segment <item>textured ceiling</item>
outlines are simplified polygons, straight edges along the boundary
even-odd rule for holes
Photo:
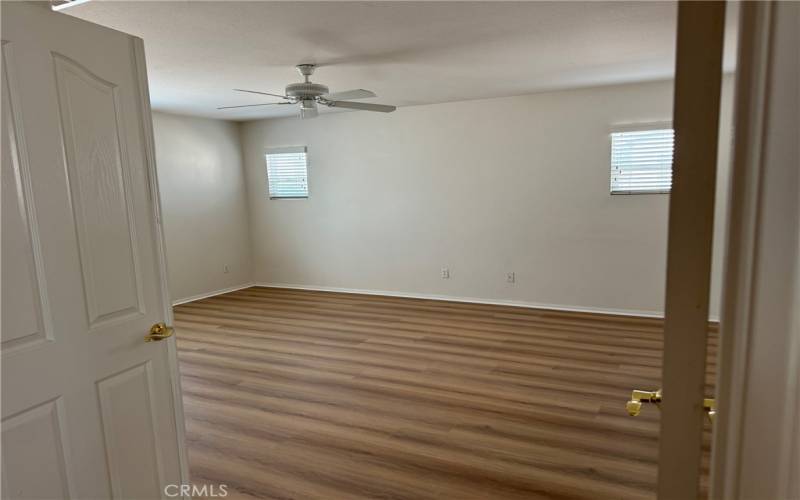
[[[270,102],[271,98],[232,92],[233,87],[281,93],[287,83],[301,81],[293,65],[309,61],[320,65],[312,80],[328,85],[332,91],[362,88],[373,90],[380,96],[366,101],[402,106],[525,94],[548,90],[670,78],[673,72],[676,6],[674,2],[193,2],[155,2],[95,1],[69,8],[65,13],[142,37],[145,42],[153,107],[158,110],[223,119],[244,120],[295,114],[294,105],[218,111],[217,106]],[[733,49],[728,43],[726,68],[731,70]],[[735,21],[731,15],[727,37],[733,41]]]

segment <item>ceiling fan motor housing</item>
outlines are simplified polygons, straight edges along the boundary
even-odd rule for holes
[[[303,82],[301,83],[295,83],[287,85],[285,92],[287,96],[301,100],[313,99],[319,96],[329,93],[329,90],[327,86],[321,84],[309,82]]]

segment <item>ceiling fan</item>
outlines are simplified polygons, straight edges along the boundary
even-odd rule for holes
[[[316,117],[318,113],[317,104],[326,106],[388,113],[396,110],[396,106],[368,103],[353,102],[348,99],[360,99],[376,97],[376,94],[368,90],[360,89],[330,93],[327,86],[311,82],[308,78],[314,73],[315,65],[311,64],[300,64],[295,67],[301,75],[305,78],[305,82],[288,84],[285,90],[285,95],[242,89],[232,89],[239,92],[245,92],[270,96],[284,99],[284,101],[278,102],[218,107],[217,109],[227,109],[273,105],[283,105],[300,104],[300,117],[304,119]]]

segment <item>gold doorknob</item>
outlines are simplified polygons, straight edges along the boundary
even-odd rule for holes
[[[656,391],[632,390],[631,399],[626,404],[626,409],[630,416],[639,416],[643,403],[652,403],[658,405],[662,402],[662,392],[660,388]]]
[[[639,416],[643,403],[652,403],[659,406],[662,401],[662,389],[655,391],[632,390],[631,398],[626,404],[626,409],[630,416]],[[712,424],[716,416],[716,403],[714,398],[705,398],[703,401],[703,409],[707,415]]]
[[[150,342],[159,341],[167,338],[172,336],[174,332],[174,328],[167,326],[165,323],[161,322],[155,324],[151,327],[149,335],[144,336],[145,342]]]

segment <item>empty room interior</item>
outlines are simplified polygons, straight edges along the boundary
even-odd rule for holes
[[[75,276],[86,288],[90,338],[109,361],[125,347],[98,339],[140,318],[150,333],[136,329],[137,349],[163,358],[139,358],[127,368],[99,368],[91,383],[98,436],[74,427],[69,396],[42,396],[42,407],[3,386],[9,448],[38,434],[45,415],[64,437],[61,488],[79,499],[108,486],[112,498],[147,498],[149,480],[164,497],[312,499],[409,499],[656,498],[658,480],[667,270],[681,250],[671,246],[670,207],[676,134],[676,54],[679,2],[141,2],[65,1],[47,7],[42,33],[70,33],[91,25],[98,37],[50,51],[42,70],[55,77],[52,98],[64,145],[57,147],[72,209],[38,208],[48,191],[31,180],[41,228],[59,228],[55,212],[75,214]],[[704,340],[685,359],[700,359],[700,404],[698,498],[709,495],[716,390],[735,123],[739,6],[730,2],[721,18],[718,77],[710,90],[720,101],[705,145],[714,150],[707,209],[710,268],[702,322]],[[34,115],[34,50],[13,41],[3,45],[4,68],[31,67],[9,76],[10,124],[24,123],[30,165],[39,162]],[[33,491],[51,484],[27,479],[28,462],[3,453],[16,492]],[[102,194],[116,185],[95,167],[119,150],[121,211]],[[59,339],[59,298],[41,304],[44,337]],[[9,376],[24,372],[23,356],[39,343],[10,339]],[[109,467],[107,486],[97,486],[77,471],[94,462]],[[30,264],[48,269],[50,241],[45,235]],[[114,152],[82,135],[114,129]],[[114,79],[137,67],[139,94]],[[116,46],[120,32],[130,35],[118,50],[131,60],[102,55]],[[131,310],[119,283],[134,275]],[[154,230],[142,222],[148,201],[154,206]],[[159,449],[174,433],[178,452]],[[87,450],[94,441],[106,443],[96,457]],[[108,239],[124,233],[125,245],[113,246]],[[17,5],[20,18],[41,21]],[[7,206],[4,200],[4,275]],[[172,481],[172,469],[189,475]],[[127,480],[126,467],[141,479]]]
[[[415,498],[648,497],[655,487],[658,413],[653,407],[632,418],[624,408],[631,389],[659,387],[667,239],[668,171],[616,179],[630,162],[659,162],[670,143],[676,16],[675,3],[466,3],[455,9],[446,3],[330,4],[276,3],[88,3],[64,12],[143,38],[148,61],[156,155],[185,414],[190,471],[193,483],[225,484],[244,495],[304,498],[389,497]],[[236,89],[287,96],[287,85],[305,81],[298,64],[315,64],[308,80],[333,92],[364,88],[377,95],[353,101],[398,106],[390,113],[317,107],[318,117],[302,118],[299,104],[251,106],[288,100]],[[731,137],[732,56],[723,83],[719,175],[726,175]],[[710,319],[719,319],[720,265],[713,274]],[[617,132],[643,138],[640,155]],[[709,365],[708,390],[712,394],[713,364]]]

